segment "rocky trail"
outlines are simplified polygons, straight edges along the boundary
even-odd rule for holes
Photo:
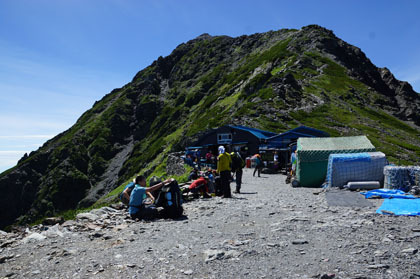
[[[335,192],[333,196],[321,189],[292,188],[284,183],[285,176],[263,174],[261,178],[253,177],[250,169],[244,171],[242,194],[235,194],[233,199],[212,198],[195,200],[184,204],[185,217],[178,220],[159,220],[151,222],[133,221],[123,209],[104,208],[77,215],[77,220],[49,226],[41,225],[30,228],[25,232],[0,233],[0,278],[420,278],[420,219],[416,217],[400,217],[379,215],[374,212],[382,200],[371,200],[357,204],[352,202],[360,193],[343,193],[344,206],[340,206],[340,193]]]

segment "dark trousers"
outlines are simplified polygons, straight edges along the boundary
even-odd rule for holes
[[[134,214],[130,216],[134,219],[138,218],[139,219],[148,220],[152,220],[156,218],[158,214],[157,214],[158,212],[155,206],[151,205],[142,205],[141,209],[135,214]]]
[[[236,173],[236,191],[239,192],[241,188],[242,178],[243,170],[241,169],[239,170],[237,170]]]
[[[258,170],[258,177],[260,177],[260,174],[262,169],[262,165],[257,165],[254,170],[253,175],[254,177],[255,175],[255,174]]]
[[[223,195],[225,198],[230,198],[231,196],[230,182],[231,174],[230,176],[230,171],[224,171],[220,172],[221,183],[222,187]]]

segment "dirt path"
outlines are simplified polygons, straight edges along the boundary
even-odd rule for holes
[[[176,221],[160,220],[153,222],[132,222],[123,211],[110,209],[98,210],[84,217],[90,219],[68,222],[61,226],[31,229],[47,236],[42,240],[29,240],[30,233],[21,236],[9,234],[0,236],[0,277],[23,278],[420,278],[420,226],[418,217],[393,217],[374,214],[380,200],[373,201],[371,207],[328,206],[325,193],[320,189],[294,188],[284,184],[284,175],[264,175],[260,178],[252,177],[251,169],[244,172],[242,194],[235,194],[233,199],[216,198],[193,201],[184,205],[186,218]]]

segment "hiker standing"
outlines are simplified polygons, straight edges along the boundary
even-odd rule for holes
[[[231,159],[229,153],[225,152],[225,148],[223,146],[219,146],[219,154],[218,158],[217,171],[220,175],[221,184],[222,188],[223,196],[225,198],[231,198],[230,179],[231,178],[230,173],[231,168],[230,167],[231,163]]]
[[[146,188],[146,177],[142,175],[136,177],[135,182],[127,185],[124,190],[122,194],[125,200],[129,200],[128,207],[129,205],[129,212],[130,216],[134,219],[138,218],[141,219],[154,219],[157,215],[157,209],[152,205],[145,205],[143,202],[147,195],[151,196],[151,193],[159,189],[165,185],[171,183],[174,179],[169,179],[148,188]]]
[[[232,172],[235,172],[236,178],[236,189],[234,193],[240,193],[240,191],[242,179],[243,170],[242,170],[244,166],[244,162],[239,153],[237,152],[233,152],[231,153],[232,167]]]
[[[291,163],[292,165],[291,174],[293,177],[296,173],[297,159],[297,151],[294,151],[291,156]]]
[[[261,159],[259,154],[256,154],[255,157],[256,166],[253,173],[253,176],[255,176],[255,174],[258,170],[258,177],[260,177],[260,174],[263,167],[263,163]]]
[[[273,156],[274,166],[275,170],[277,171],[279,167],[279,156],[277,152],[278,151],[275,151]]]

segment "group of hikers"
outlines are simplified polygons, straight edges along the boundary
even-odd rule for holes
[[[240,193],[241,189],[243,169],[245,167],[245,163],[238,151],[228,153],[224,146],[219,146],[218,150],[219,154],[217,158],[217,169],[214,170],[210,168],[205,171],[200,171],[195,167],[187,179],[191,182],[181,188],[175,179],[169,179],[162,181],[150,181],[149,187],[146,187],[146,177],[142,175],[136,177],[134,181],[126,185],[120,196],[121,201],[128,206],[129,215],[134,219],[144,219],[148,220],[160,217],[166,217],[175,218],[181,216],[183,211],[182,206],[182,195],[188,195],[190,192],[194,198],[199,197],[200,193],[203,198],[210,198],[212,194],[224,198],[232,198],[230,183],[235,176],[236,188],[234,193]],[[258,176],[260,176],[262,162],[260,157],[256,158],[257,165],[254,171],[254,175],[258,170]],[[161,206],[163,210],[158,210]]]

